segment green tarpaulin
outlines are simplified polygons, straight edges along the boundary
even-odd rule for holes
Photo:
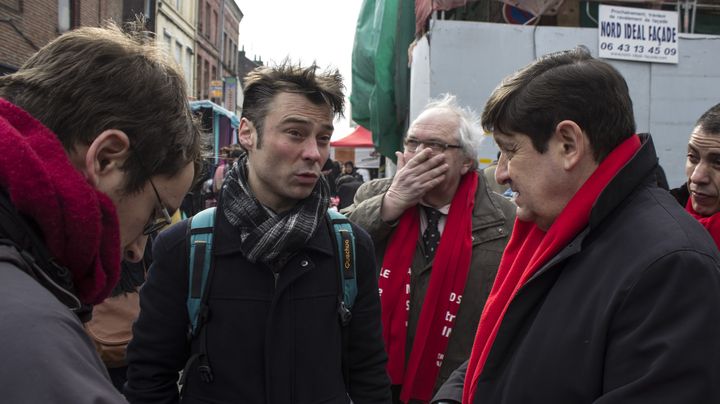
[[[415,28],[415,19],[414,0],[364,0],[358,20],[352,58],[352,91],[350,99],[353,120],[371,131],[376,149],[383,155],[395,161],[394,151],[401,150],[402,138],[406,129],[409,106],[409,84],[408,47],[413,40]]]

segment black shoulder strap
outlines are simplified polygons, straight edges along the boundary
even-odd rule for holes
[[[51,256],[44,243],[31,227],[25,222],[10,201],[9,196],[0,188],[0,238],[3,244],[11,246],[16,249],[26,264],[18,267],[36,280],[49,291],[65,305],[79,315],[85,312],[87,308],[83,306],[75,295],[70,271],[56,262]]]

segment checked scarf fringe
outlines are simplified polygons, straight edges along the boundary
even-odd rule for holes
[[[290,256],[307,243],[316,231],[329,206],[329,186],[325,178],[321,176],[311,194],[300,202],[289,211],[278,214],[261,204],[255,197],[247,182],[247,154],[243,154],[228,174],[223,185],[221,204],[226,218],[232,225],[239,228],[241,233],[241,250],[251,263],[260,262],[270,266],[282,266]]]

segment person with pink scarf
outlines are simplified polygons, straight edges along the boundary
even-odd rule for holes
[[[0,78],[0,300],[0,359],[0,388],[3,403],[125,403],[125,399],[114,388],[92,342],[82,326],[92,315],[92,306],[105,301],[119,280],[121,257],[130,263],[142,260],[147,236],[170,222],[170,215],[179,207],[194,178],[196,163],[201,156],[200,137],[188,103],[183,75],[159,48],[150,35],[132,27],[126,33],[110,23],[106,28],[83,27],[61,35],[31,56],[17,72]]]

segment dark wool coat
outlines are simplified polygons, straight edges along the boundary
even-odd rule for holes
[[[355,226],[357,263],[356,268],[358,293],[349,327],[349,351],[350,388],[347,392],[343,381],[341,327],[338,314],[339,269],[328,225],[323,221],[315,235],[281,270],[276,280],[271,269],[263,264],[248,262],[240,250],[240,232],[228,223],[219,207],[214,246],[215,271],[209,299],[210,319],[206,324],[207,352],[214,377],[213,383],[202,382],[196,364],[189,369],[183,403],[347,403],[351,397],[354,403],[388,403],[390,399],[389,382],[385,369],[387,357],[383,346],[375,263],[372,256],[373,246],[367,233]],[[186,306],[188,290],[187,249],[186,240],[187,222],[182,222],[159,234],[153,252],[155,260],[141,294],[141,312],[134,328],[134,338],[128,349],[129,368],[126,395],[131,403],[178,403],[177,377],[190,355],[199,351],[197,338],[191,345],[185,340],[189,322]]]
[[[500,404],[593,403],[720,403],[720,279],[718,250],[705,229],[680,206],[666,190],[657,187],[654,171],[658,159],[649,136],[642,135],[643,146],[609,183],[593,206],[588,227],[539,270],[518,292],[505,315],[480,378],[474,402]],[[435,398],[460,400],[464,374],[463,368],[454,373]]]

